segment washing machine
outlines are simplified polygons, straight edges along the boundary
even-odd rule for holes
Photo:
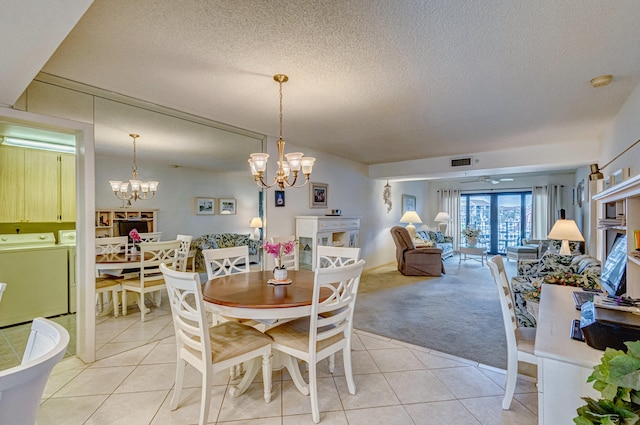
[[[77,295],[76,272],[76,230],[58,230],[58,245],[67,247],[68,275],[68,309],[69,313],[75,313],[77,309]]]
[[[55,234],[51,233],[0,234],[0,282],[8,283],[0,307],[0,327],[12,325],[31,321],[34,317],[50,317],[68,313],[68,247],[56,245]]]

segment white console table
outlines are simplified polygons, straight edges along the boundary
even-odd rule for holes
[[[600,395],[587,380],[593,371],[593,367],[599,363],[604,352],[593,348],[582,342],[570,339],[571,320],[580,318],[580,312],[575,308],[571,292],[580,288],[544,284],[542,289],[534,352],[538,359],[538,423],[542,425],[571,424],[573,419],[577,414],[576,409],[585,404],[580,397],[588,396],[598,399]]]
[[[299,241],[300,263],[300,268],[315,270],[317,259],[317,247],[320,245],[325,246],[358,247],[358,242],[360,223],[360,217],[352,216],[296,216],[296,237]]]

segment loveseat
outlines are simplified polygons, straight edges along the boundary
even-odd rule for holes
[[[453,238],[449,236],[445,236],[439,231],[435,231],[423,230],[416,232],[416,237],[426,242],[430,241],[434,243],[434,247],[438,248],[442,250],[442,258],[443,260],[449,257],[453,256],[454,252],[453,245]]]
[[[249,252],[249,259],[250,263],[259,263],[259,252],[260,246],[258,241],[251,239],[249,234],[223,233],[217,234],[205,234],[193,240],[191,246],[192,249],[196,249],[195,259],[196,265],[196,270],[201,271],[206,270],[202,251],[206,249],[211,249],[226,248],[247,245]]]
[[[517,275],[512,281],[512,290],[514,297],[516,313],[519,325],[525,327],[536,327],[536,321],[532,314],[526,309],[527,294],[532,295],[540,282],[598,289],[600,288],[601,263],[595,258],[585,255],[561,255],[548,251],[538,260],[520,260],[517,269]]]

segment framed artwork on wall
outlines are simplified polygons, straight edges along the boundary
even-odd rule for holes
[[[407,211],[416,211],[416,198],[415,196],[403,194],[402,197],[402,214],[403,214]]]
[[[285,191],[275,191],[275,207],[284,207],[285,205]]]
[[[196,215],[215,215],[214,207],[215,199],[213,198],[196,197]]]
[[[310,185],[310,208],[327,208],[328,204],[328,184],[323,183],[311,182]]]
[[[224,215],[229,215],[236,214],[236,199],[234,198],[221,198],[218,200],[219,208],[219,214]]]

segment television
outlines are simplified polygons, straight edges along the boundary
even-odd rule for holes
[[[128,236],[131,230],[136,229],[140,233],[148,233],[148,225],[147,221],[118,221],[118,234],[121,236]],[[129,243],[133,242],[129,237]]]
[[[602,269],[601,279],[600,283],[603,288],[611,296],[620,296],[626,292],[626,270],[627,248],[627,238],[626,234],[618,234]]]

